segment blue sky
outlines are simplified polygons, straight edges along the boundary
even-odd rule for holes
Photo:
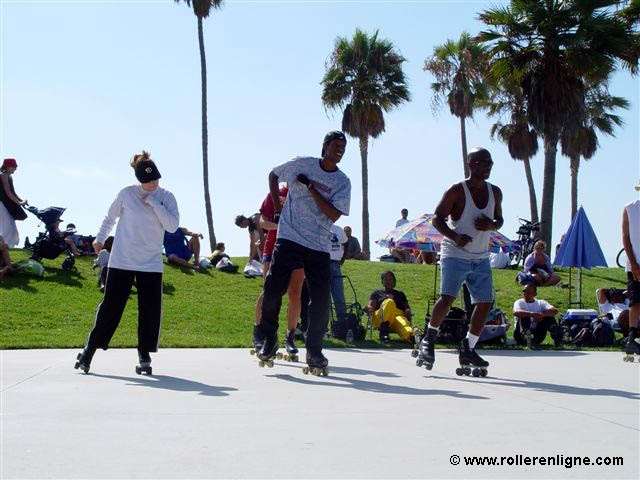
[[[160,167],[164,186],[176,194],[184,227],[206,233],[201,178],[200,127],[200,74],[196,21],[191,9],[170,1],[1,1],[2,89],[0,155],[16,157],[20,165],[15,181],[18,193],[40,208],[51,205],[67,207],[66,220],[75,222],[82,233],[95,233],[116,191],[135,180],[127,162],[133,153],[147,148]],[[411,217],[433,210],[446,187],[462,178],[458,121],[444,110],[434,117],[431,110],[430,78],[422,69],[424,61],[435,46],[465,30],[475,34],[481,28],[475,14],[497,2],[473,1],[430,2],[320,1],[227,1],[224,10],[214,12],[204,25],[208,64],[211,183],[216,234],[232,255],[247,255],[247,234],[233,225],[235,214],[256,212],[267,191],[267,174],[273,166],[300,154],[319,155],[323,133],[340,127],[340,112],[326,112],[320,101],[322,74],[337,35],[351,35],[358,27],[391,39],[408,61],[405,68],[413,100],[387,116],[387,132],[369,145],[371,236],[376,240],[394,225],[401,208],[408,207]],[[610,262],[621,247],[619,228],[622,206],[638,197],[632,186],[640,179],[638,99],[639,81],[623,71],[612,80],[612,92],[630,99],[632,109],[621,114],[627,125],[613,138],[601,138],[598,154],[583,166],[580,175],[580,198]],[[504,233],[512,237],[519,216],[528,217],[528,198],[522,164],[511,159],[505,146],[489,139],[490,122],[480,112],[468,125],[468,144],[487,146],[496,161],[492,181],[504,190]],[[355,235],[361,237],[361,196],[360,163],[357,141],[350,141],[341,166],[353,181],[351,214],[337,223],[353,226]],[[556,183],[554,238],[558,239],[570,224],[569,161],[559,155]],[[532,164],[540,200],[542,191],[542,151]],[[36,233],[38,224],[32,217],[19,225],[22,237]],[[376,257],[385,252],[377,247],[372,250]]]

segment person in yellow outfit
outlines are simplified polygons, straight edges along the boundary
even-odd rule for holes
[[[413,341],[414,329],[411,323],[412,313],[406,295],[401,291],[395,289],[396,283],[396,279],[394,273],[390,271],[386,271],[381,274],[381,281],[384,289],[374,291],[369,298],[367,309],[372,316],[372,323],[374,327],[380,331],[380,340],[385,342],[389,340],[389,333],[393,332],[399,335],[402,340],[411,342]]]

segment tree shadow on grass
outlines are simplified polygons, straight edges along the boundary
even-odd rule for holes
[[[467,383],[478,383],[491,385],[524,388],[542,392],[566,394],[567,395],[615,397],[633,400],[640,400],[640,393],[613,389],[580,387],[576,386],[543,382],[525,380],[495,377],[488,377],[480,380],[476,379],[470,379],[463,377],[447,377],[431,376],[431,378],[446,380],[452,380]]]
[[[195,381],[182,378],[164,375],[155,375],[149,376],[143,375],[139,375],[135,377],[129,377],[91,373],[95,377],[132,382],[127,384],[128,385],[183,392],[199,392],[198,395],[209,396],[228,396],[230,392],[237,391],[237,388],[232,387],[214,386]]]
[[[431,389],[421,389],[399,385],[391,385],[378,382],[359,380],[349,378],[332,376],[331,372],[329,377],[316,380],[311,380],[317,377],[301,378],[286,374],[280,374],[268,375],[266,376],[304,385],[312,385],[343,388],[351,388],[357,390],[374,393],[401,395],[428,396],[448,396],[454,398],[480,400],[489,400],[488,397],[467,394],[453,390]],[[338,369],[331,366],[332,371]]]

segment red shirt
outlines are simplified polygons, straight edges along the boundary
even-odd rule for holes
[[[266,220],[273,222],[275,214],[275,208],[271,194],[268,194],[264,200],[259,210]],[[263,249],[263,256],[268,256],[272,255],[277,237],[277,229],[272,230],[268,230],[265,239],[265,243]],[[287,196],[288,192],[288,187],[282,187],[279,192],[281,200]]]

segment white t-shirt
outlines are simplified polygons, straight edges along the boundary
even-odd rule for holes
[[[331,238],[330,257],[332,261],[341,261],[343,257],[344,251],[344,245],[348,240],[344,230],[340,227],[334,224],[331,228]]]
[[[552,308],[552,305],[545,300],[541,300],[537,299],[529,303],[523,298],[516,301],[513,306],[513,311],[524,311],[534,313],[541,313]]]
[[[400,218],[396,223],[396,228],[397,228],[407,223],[409,223],[409,221],[408,219]]]
[[[624,207],[627,214],[629,230],[629,235],[632,249],[637,261],[640,257],[640,199]],[[631,266],[629,260],[627,260],[626,271],[631,272]]]
[[[175,198],[171,192],[159,187],[154,192],[146,192],[139,184],[126,187],[121,190],[109,209],[96,238],[99,243],[103,243],[118,220],[108,267],[133,271],[162,273],[163,269],[162,255],[164,235],[164,231],[175,232],[179,225],[179,216],[177,204]]]
[[[607,301],[601,304],[599,302],[599,307],[600,311],[604,314],[611,314],[612,318],[611,325],[617,327],[618,325],[618,320],[621,313],[629,309],[629,301],[628,299],[623,303],[611,303]]]

